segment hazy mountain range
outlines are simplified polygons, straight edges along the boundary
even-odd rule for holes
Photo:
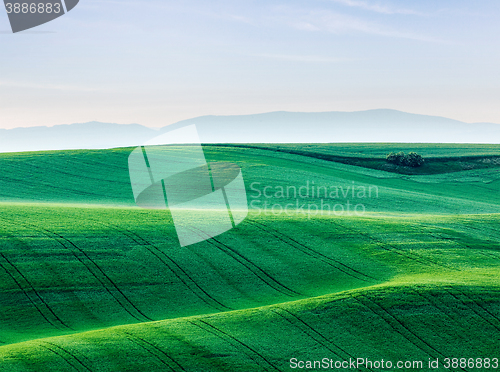
[[[486,123],[467,123],[442,117],[412,114],[394,110],[380,109],[356,112],[333,112],[311,113],[277,112],[249,115],[219,116],[204,116],[186,120],[158,129],[153,129],[137,124],[118,124],[94,122],[64,125],[8,129],[0,129],[0,152],[70,149],[91,149],[136,146],[170,130],[192,124],[196,124],[201,141],[205,143],[281,143],[376,142],[417,142],[440,143],[500,143],[500,124]]]

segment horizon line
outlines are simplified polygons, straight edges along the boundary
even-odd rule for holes
[[[160,130],[166,127],[187,121],[196,119],[214,117],[228,117],[235,116],[233,117],[250,116],[265,115],[282,113],[291,114],[317,114],[340,113],[360,113],[374,111],[391,111],[411,115],[431,117],[451,120],[467,124],[491,124],[500,125],[500,123],[490,122],[468,122],[444,116],[424,114],[404,111],[396,109],[386,108],[375,108],[377,109],[372,109],[349,111],[340,111],[336,110],[332,111],[290,111],[282,110],[253,113],[239,114],[211,114],[196,116],[181,120],[159,127],[155,127],[137,123],[121,123],[93,120],[83,122],[63,123],[48,125],[41,125],[21,126],[9,128],[0,128],[0,130],[28,129],[31,128],[53,128],[59,126],[67,126],[87,124],[95,123],[104,124],[121,125],[128,126],[135,125],[154,130]]]

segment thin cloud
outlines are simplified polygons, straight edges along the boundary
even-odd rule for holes
[[[397,9],[382,5],[378,4],[371,4],[367,2],[363,1],[355,0],[331,0],[331,1],[351,7],[355,7],[370,11],[371,11],[383,14],[395,14],[412,15],[425,16],[426,14],[414,10],[408,9],[399,8]]]
[[[388,37],[400,38],[428,42],[447,43],[447,41],[430,36],[418,33],[396,29],[384,24],[371,20],[367,20],[349,15],[325,9],[309,9],[286,5],[266,7],[266,10],[257,15],[248,15],[222,14],[212,15],[220,19],[222,18],[258,27],[290,27],[300,31],[313,32],[326,32],[338,34],[357,32]],[[330,0],[352,6],[358,6],[365,7],[370,10],[388,14],[419,14],[413,10],[403,9],[393,9],[387,8],[377,5],[368,4],[367,2],[355,0]]]
[[[298,30],[314,32],[320,31],[338,34],[357,32],[388,37],[392,37],[431,42],[443,42],[443,40],[415,33],[402,31],[376,22],[363,20],[363,19],[327,10],[310,10],[308,11],[290,8],[281,8],[272,19],[274,23],[278,22],[283,23]]]

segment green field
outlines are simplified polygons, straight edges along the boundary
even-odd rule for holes
[[[313,369],[291,368],[290,360],[303,361],[366,359],[392,361],[394,368],[360,367],[356,371],[429,370],[464,371],[495,370],[495,358],[500,358],[500,166],[496,160],[500,153],[499,145],[357,144],[260,144],[240,146],[204,145],[207,161],[235,161],[242,169],[251,210],[246,220],[230,231],[203,242],[180,248],[170,212],[135,208],[126,162],[132,148],[0,154],[0,371],[284,371]],[[388,151],[416,151],[428,159],[427,168],[412,175],[403,169],[379,167]],[[445,358],[467,358],[466,363],[445,368]],[[415,361],[414,367],[395,368],[396,362]],[[439,360],[439,369],[428,368],[428,360]],[[482,368],[476,368],[480,357]],[[483,368],[487,357],[489,368]]]

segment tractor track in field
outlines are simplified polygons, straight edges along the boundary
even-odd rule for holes
[[[174,372],[185,371],[182,365],[179,363],[164,351],[158,347],[142,338],[127,332],[122,331],[127,335],[127,339],[146,351],[160,361],[164,365]]]
[[[471,298],[465,293],[461,291],[456,287],[444,287],[445,291],[448,293],[458,301],[468,308],[473,312],[480,318],[490,325],[498,331],[500,331],[500,320],[493,314],[483,307],[473,299]],[[452,292],[454,290],[464,297],[476,306],[476,309],[473,308]],[[490,316],[488,317],[493,318],[496,324],[494,324],[484,316]],[[478,312],[477,308],[484,314],[482,315]]]
[[[272,370],[281,371],[275,366],[260,353],[256,350],[248,345],[239,340],[235,337],[226,332],[225,332],[201,319],[196,320],[186,320],[191,324],[205,331],[210,333],[228,343],[236,349],[240,350],[252,360],[263,368],[267,371],[269,371],[269,366]],[[265,368],[263,364],[266,366]]]
[[[321,334],[313,328],[299,318],[294,314],[280,307],[272,308],[271,311],[289,323],[289,324],[298,329],[303,333],[307,335],[311,339],[322,346],[333,354],[340,358],[345,358],[338,351],[334,351],[331,347],[326,344],[327,343],[331,344],[332,343],[328,340]],[[334,346],[338,349],[345,353],[345,351],[339,348],[335,344]]]
[[[275,290],[287,296],[292,297],[303,296],[299,293],[281,283],[255,264],[232,248],[213,237],[206,236],[210,237],[205,241],[207,242],[223,252],[227,255],[235,260],[246,268],[264,283]],[[202,231],[194,228],[189,228],[194,232],[202,235],[202,236],[207,234]]]
[[[495,250],[493,251],[489,251],[485,252],[484,249],[480,249],[474,248],[464,242],[458,237],[446,238],[440,235],[438,236],[434,235],[439,233],[439,232],[434,233],[436,234],[430,233],[427,234],[439,240],[451,240],[459,246],[464,247],[480,254],[486,257],[496,259],[494,260],[499,260],[500,258],[499,254],[495,254],[499,252]],[[441,230],[445,230],[444,233],[448,233],[448,228],[444,228],[439,226],[424,224],[423,226],[434,228],[438,228]],[[469,226],[467,227],[473,230],[477,230],[479,229]]]
[[[74,369],[80,372],[82,371],[82,367],[86,371],[92,372],[92,370],[87,366],[78,358],[74,355],[65,349],[58,345],[51,343],[47,341],[41,341],[38,345],[44,348],[57,355],[61,358],[69,365]],[[45,345],[49,345],[56,348],[62,352],[61,354],[52,348]],[[74,365],[70,360],[70,359],[76,362]],[[64,356],[62,353],[66,354],[69,358]],[[75,364],[79,366],[78,368]]]
[[[485,248],[474,248],[464,242],[461,238],[463,238],[463,234],[467,234],[466,232],[455,230],[449,227],[443,227],[438,225],[434,225],[426,223],[423,223],[419,225],[435,230],[439,229],[440,231],[426,231],[427,235],[431,236],[439,241],[447,240],[451,240],[459,246],[464,247],[484,255],[498,259],[500,258],[500,257],[489,252],[487,253],[482,251]],[[491,241],[484,241],[483,239],[475,238],[476,241],[480,241],[484,244],[485,243],[491,243]],[[472,230],[478,231],[478,229],[471,226],[466,227]],[[446,237],[442,235],[445,234],[452,236],[450,237]],[[499,251],[494,250],[495,253]]]
[[[500,258],[500,256],[491,252],[488,252],[480,251],[478,252],[484,256],[495,259],[495,260],[499,260]]]
[[[447,266],[430,259],[422,256],[413,252],[411,253],[405,252],[388,243],[369,235],[351,227],[344,226],[337,222],[332,221],[332,219],[329,219],[329,222],[339,227],[365,237],[372,241],[376,243],[377,246],[387,251],[395,253],[402,256],[406,258],[420,263],[426,266],[430,264],[449,270],[456,271],[461,271],[453,267]],[[326,221],[319,220],[323,223],[326,224]]]
[[[447,293],[457,301],[468,308],[478,316],[482,320],[487,323],[498,331],[500,331],[500,320],[494,315],[484,308],[473,299],[468,296],[464,293],[460,291],[455,287],[444,286],[443,289]],[[472,302],[483,311],[490,317],[496,321],[497,325],[494,324],[485,317],[480,314],[470,306],[452,292],[452,289],[456,289],[454,290],[461,293],[460,294]],[[459,324],[461,323],[456,322]]]
[[[261,230],[273,236],[284,243],[295,248],[308,255],[324,262],[349,276],[362,281],[367,281],[367,279],[377,280],[376,278],[372,277],[350,267],[341,262],[316,251],[304,244],[299,242],[296,240],[271,228],[267,228],[259,222],[251,220],[247,221],[252,224]],[[285,240],[286,238],[293,243],[291,243]],[[358,276],[361,276],[365,278],[359,278]],[[338,267],[340,266],[344,268]],[[355,274],[351,273],[354,272]]]
[[[364,306],[380,318],[397,333],[420,350],[433,358],[437,358],[439,356],[445,358],[443,354],[417,335],[406,326],[395,316],[382,306],[372,299],[365,295],[351,295],[352,298]],[[460,368],[462,370],[467,372],[467,370]]]
[[[442,301],[436,300],[429,294],[429,295],[425,293],[425,289],[420,287],[421,286],[415,286],[415,288],[411,287],[407,288],[411,291],[425,300],[451,321],[455,323],[461,327],[460,322],[459,322],[450,315],[447,311],[443,310],[443,305]],[[463,339],[462,335],[460,333],[460,337]]]
[[[353,359],[357,359],[353,355],[331,341],[317,330],[292,312],[281,307],[277,306],[270,311],[272,311],[286,320],[291,324],[299,329],[309,337],[343,360],[347,359],[346,356]],[[316,340],[318,339],[310,334],[312,333],[316,335],[324,341]],[[333,346],[337,351],[332,350],[328,345]],[[371,369],[366,367],[370,371],[374,371]]]
[[[489,238],[493,237],[497,239],[495,242],[497,246],[499,245],[498,241],[500,240],[500,235],[497,229],[489,228],[489,226],[484,226],[480,229],[470,224],[459,225],[460,229],[461,230],[453,229],[452,230],[451,226],[433,225],[427,223],[423,225],[429,227],[436,229],[444,230],[444,233],[449,233],[449,229],[459,234],[467,234],[472,235],[467,230],[471,230],[477,233],[481,233],[486,234]],[[490,240],[485,240],[479,237],[475,237],[474,239],[485,242],[491,245],[492,241]],[[463,222],[474,222],[469,220]]]
[[[19,244],[19,245],[25,253],[31,252],[31,247],[23,241],[24,236],[20,237],[13,235],[9,232],[4,232],[14,241]],[[52,275],[62,282],[64,280],[60,277],[59,272],[55,271],[52,267],[48,266],[51,274]],[[76,302],[81,303],[81,301],[73,292],[69,292],[69,296]],[[88,316],[98,322],[98,318],[94,314],[89,311],[87,311]],[[66,328],[73,330],[71,327],[65,325]],[[43,233],[40,233],[40,236],[47,236]],[[25,229],[29,232],[33,232],[33,230]],[[15,281],[18,286],[19,286],[19,282]],[[15,227],[19,228],[18,226]],[[5,222],[7,221],[2,221]]]
[[[450,312],[448,308],[440,301],[432,299],[432,295],[426,295],[424,291],[417,290],[420,286],[416,286],[417,289],[411,288],[408,289],[423,298],[438,310],[445,316],[457,325],[461,329],[463,329],[463,325],[453,317],[450,316]],[[468,341],[468,339],[464,337],[466,331],[462,332],[456,332],[452,337],[458,337],[464,341]],[[458,311],[453,311],[453,312],[459,316]],[[484,321],[488,321],[481,317]],[[451,295],[447,290],[446,292]],[[444,308],[443,310],[443,306],[445,306]]]
[[[198,298],[211,307],[212,307],[219,311],[234,310],[218,301],[202,288],[196,281],[192,279],[186,271],[174,260],[163,251],[136,233],[127,229],[121,228],[113,224],[94,220],[94,221],[110,227],[128,237],[138,245],[143,247],[160,261]],[[161,258],[159,255],[163,256],[165,259]],[[140,243],[137,239],[141,241]]]
[[[111,279],[95,261],[91,259],[87,253],[68,239],[57,233],[34,224],[22,223],[17,223],[25,226],[29,226],[43,233],[47,236],[58,242],[62,247],[71,252],[76,259],[86,268],[103,287],[116,301],[129,315],[140,322],[149,321],[153,320],[139,310]],[[94,271],[91,267],[95,267]]]
[[[78,368],[65,357],[63,355],[49,347],[41,344],[39,346],[44,349],[45,349],[61,358],[62,359],[73,369],[79,372],[81,372],[81,368]]]
[[[72,251],[73,254],[101,284],[129,315],[141,322],[146,321],[152,321],[152,319],[147,316],[139,309],[133,303],[120,289],[114,282],[95,261],[91,259],[85,251],[81,249],[68,239],[57,233],[44,229],[47,232],[56,236],[56,240],[64,247]],[[61,240],[66,242],[77,251],[70,248],[65,244]],[[91,270],[92,265],[97,270]]]
[[[474,251],[486,257],[491,258],[498,260],[500,259],[500,256],[497,255],[498,251],[488,251],[486,252],[482,249],[480,249],[474,248],[464,242],[459,238],[455,237],[449,238],[445,238],[441,236],[437,237],[430,233],[429,234],[437,239],[444,240],[452,240],[458,245]],[[436,228],[437,226],[429,225],[425,225],[427,226]],[[438,226],[441,230],[446,230],[443,228]],[[469,226],[469,228],[477,230],[478,229],[473,228]]]
[[[173,331],[169,329],[162,328],[161,333],[166,337],[163,339],[172,338],[174,342],[181,344],[183,348],[189,349],[185,352],[191,355],[199,355],[212,354],[212,350],[208,347],[201,345],[194,340],[189,338],[185,336],[183,330],[190,325],[187,320],[183,326],[182,330],[177,330]],[[154,325],[150,323],[143,323],[143,327],[149,330],[151,328],[155,329]]]
[[[51,325],[57,329],[61,329],[61,326],[57,325],[58,322],[64,328],[72,330],[69,326],[64,323],[55,313],[38,292],[31,283],[22,273],[17,266],[14,265],[4,254],[0,252],[0,267],[2,267],[7,274],[16,284],[43,318]],[[25,282],[29,288],[26,288],[21,284],[21,280]],[[32,291],[35,297],[30,296],[29,291]],[[8,270],[6,266],[10,266],[13,270]]]

